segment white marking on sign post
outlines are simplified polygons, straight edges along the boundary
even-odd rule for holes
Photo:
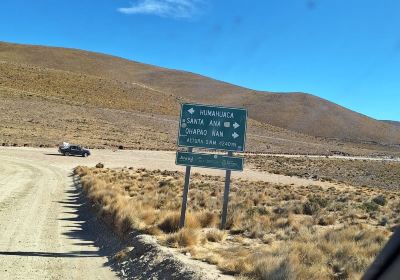
[[[238,136],[239,138],[239,133],[238,135],[235,131],[232,135],[232,136],[235,140]]]

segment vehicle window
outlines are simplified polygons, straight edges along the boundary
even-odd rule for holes
[[[76,1],[80,5],[66,5],[69,1],[0,0],[0,279],[113,279],[117,278],[222,279],[355,280],[379,280],[392,273],[395,280],[400,279],[400,232],[393,250],[374,261],[400,224],[400,0],[126,0]],[[138,251],[131,243],[151,249]],[[147,233],[145,238],[137,237],[138,232]]]

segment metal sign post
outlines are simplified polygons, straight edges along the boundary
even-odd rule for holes
[[[186,166],[185,180],[182,201],[180,224],[180,228],[184,227],[185,221],[189,188],[191,167],[193,166],[226,170],[225,184],[221,222],[221,228],[225,230],[228,210],[231,170],[243,171],[243,158],[237,157],[233,157],[233,152],[244,152],[245,147],[247,120],[247,110],[243,108],[235,108],[187,103],[181,105],[181,110],[179,127],[178,146],[183,147],[188,147],[188,152],[177,151],[176,164]],[[204,148],[214,150],[219,150],[228,151],[228,156],[223,155],[200,153],[193,153],[193,148]]]
[[[223,230],[224,230],[226,226],[226,222],[228,209],[228,205],[230,188],[230,184],[231,170],[227,170],[226,173],[225,184],[223,200],[223,208],[222,212],[220,229]],[[228,156],[232,156],[232,152],[230,150],[228,153]]]
[[[189,189],[190,180],[191,166],[186,166],[185,178],[183,194],[182,199],[181,213],[179,227],[182,228],[184,227],[185,221],[187,204],[187,200]],[[188,152],[192,152],[193,148],[188,148]]]

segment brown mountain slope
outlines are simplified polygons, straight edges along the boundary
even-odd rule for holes
[[[58,101],[72,105],[81,105],[113,109],[131,110],[149,113],[156,112],[161,114],[174,115],[179,109],[179,103],[176,97],[162,93],[134,84],[117,80],[111,80],[98,76],[94,76],[59,70],[23,64],[17,64],[0,61],[0,87],[20,92],[24,92],[31,96],[48,100]]]
[[[16,64],[31,65],[48,69],[54,69],[85,76],[91,79],[106,79],[130,88],[123,92],[115,89],[111,99],[120,101],[133,98],[131,104],[126,104],[123,108],[131,106],[137,109],[155,112],[158,103],[163,103],[168,108],[169,102],[159,102],[165,97],[171,98],[172,106],[170,114],[176,113],[177,104],[181,99],[189,101],[220,104],[234,106],[244,106],[248,108],[250,117],[261,122],[270,124],[299,132],[322,137],[347,139],[355,141],[371,141],[395,144],[400,143],[400,127],[373,119],[346,109],[333,103],[311,95],[300,93],[294,93],[286,94],[254,91],[191,73],[167,69],[130,61],[112,56],[71,49],[56,48],[0,43],[0,61]],[[142,92],[147,88],[158,95],[152,100],[147,100],[150,94],[131,97],[134,86],[139,86],[135,92]],[[150,105],[145,109],[141,106],[143,102]],[[161,113],[167,113],[168,109],[164,108]],[[77,81],[71,81],[71,87]],[[140,100],[139,106],[134,100]],[[114,102],[106,99],[110,103]]]
[[[398,121],[384,120],[382,121],[390,124],[393,125],[400,127],[400,122]]]
[[[352,140],[373,141],[387,143],[400,143],[399,133],[400,129],[392,124],[381,122],[349,110],[345,108],[312,95],[301,93],[291,93],[289,94],[273,94],[261,96],[257,94],[251,94],[251,97],[247,99],[249,103],[254,110],[253,118],[257,119],[264,118],[268,120],[275,125],[296,131],[301,131],[313,135]],[[263,104],[269,104],[268,108]]]
[[[134,83],[90,75],[26,64],[0,61],[0,145],[51,146],[66,140],[94,147],[122,147],[134,149],[175,149],[176,144],[179,104],[184,99]],[[248,151],[254,152],[301,153],[329,154],[338,149],[350,154],[380,154],[388,149],[384,147],[370,147],[364,146],[359,148],[338,146],[335,141],[326,141],[249,119],[248,125]]]

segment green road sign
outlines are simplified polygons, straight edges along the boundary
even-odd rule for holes
[[[219,169],[227,170],[242,171],[243,169],[243,158],[227,156],[222,155],[210,154],[198,153],[186,152],[182,152],[178,151],[176,155],[176,164],[179,165],[201,167]]]
[[[179,131],[178,146],[193,147],[198,147],[212,149],[242,152],[245,150],[247,110],[242,108],[227,108],[227,107],[192,104],[182,104],[181,110]]]

